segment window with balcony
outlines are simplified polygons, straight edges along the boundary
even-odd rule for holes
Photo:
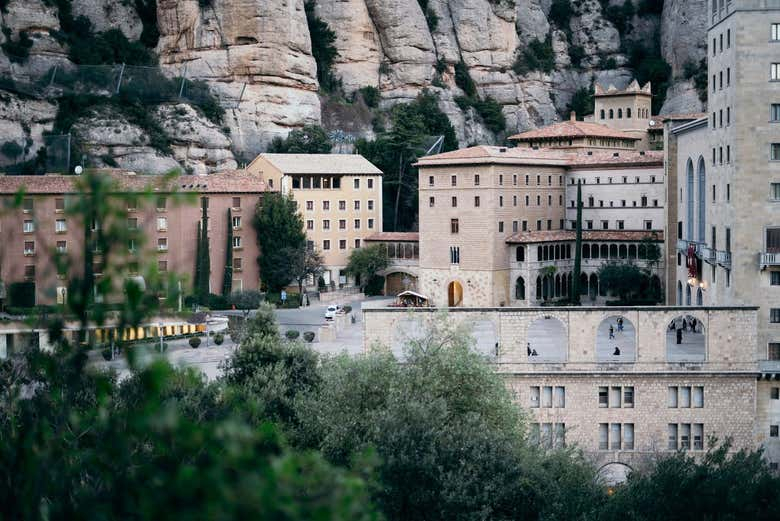
[[[776,342],[768,342],[767,360],[774,361],[780,361],[780,343]]]
[[[780,253],[780,228],[768,228],[766,231],[766,253]]]

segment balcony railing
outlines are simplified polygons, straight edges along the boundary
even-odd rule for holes
[[[717,253],[717,264],[726,268],[731,268],[731,252],[718,250]]]
[[[762,270],[769,266],[780,266],[780,253],[761,253],[760,258],[760,267]]]
[[[706,262],[713,265],[716,261],[716,250],[713,249],[700,244],[697,248],[697,254]]]

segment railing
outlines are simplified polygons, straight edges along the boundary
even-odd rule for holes
[[[712,264],[716,263],[716,251],[712,248],[702,245],[697,248],[697,254],[706,262]]]
[[[780,253],[761,253],[760,258],[760,267],[762,270],[769,266],[776,266],[780,265]]]
[[[727,251],[717,250],[717,264],[727,268],[731,268],[731,252]]]

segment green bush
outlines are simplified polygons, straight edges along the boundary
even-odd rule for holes
[[[439,19],[432,7],[429,4],[429,0],[418,0],[418,3],[420,6],[426,19],[427,26],[431,32],[435,31],[438,26]]]
[[[303,333],[303,338],[305,342],[309,343],[313,342],[316,336],[317,335],[313,332],[309,331]]]
[[[221,333],[216,333],[213,338],[214,344],[218,346],[223,344],[224,340],[224,335]]]
[[[573,67],[577,68],[581,68],[583,63],[582,63],[586,55],[585,50],[582,46],[574,45],[569,45],[568,51],[571,62]]]
[[[530,71],[539,71],[549,73],[553,71],[555,66],[555,58],[550,35],[543,41],[536,39],[531,40],[528,45],[518,57],[515,62],[513,69],[517,74],[524,74]]]
[[[4,142],[0,148],[0,152],[8,158],[14,160],[15,160],[24,152],[24,148],[16,142],[10,140]]]
[[[331,152],[333,144],[326,130],[322,127],[318,125],[305,125],[303,128],[292,130],[286,138],[276,137],[270,143],[267,150],[270,153],[292,153],[315,154],[327,154]]]
[[[378,106],[380,99],[380,92],[376,87],[372,86],[364,86],[359,89],[359,92],[362,98],[368,107],[372,108],[376,108]]]
[[[285,334],[286,338],[290,340],[294,340],[300,337],[300,332],[296,330],[288,330]]]
[[[208,295],[207,304],[208,308],[214,310],[223,310],[231,308],[228,297],[212,293]]]
[[[266,293],[266,301],[272,304],[277,307],[281,307],[287,309],[298,308],[301,304],[301,294],[288,292],[286,301],[282,304],[281,298],[279,293]]]
[[[684,76],[688,79],[692,79],[701,103],[706,104],[708,99],[708,89],[707,66],[707,62],[706,58],[702,58],[698,65],[694,62],[687,62],[684,69]]]
[[[35,300],[36,286],[34,282],[27,281],[23,282],[16,282],[8,285],[8,307],[27,308],[33,308],[35,305]]]
[[[592,88],[582,87],[577,90],[574,94],[571,101],[567,107],[567,113],[563,116],[568,116],[572,111],[576,113],[578,119],[582,120],[586,116],[592,114],[594,111],[594,101],[593,90]]]
[[[466,64],[461,60],[455,64],[455,81],[457,86],[464,92],[467,97],[472,98],[477,96],[476,84],[471,77]]]
[[[28,59],[30,50],[33,46],[33,42],[26,31],[21,31],[17,40],[13,40],[11,31],[8,27],[2,27],[7,40],[0,45],[4,51],[9,60],[14,63],[25,63]]]
[[[112,357],[111,348],[107,347],[102,349],[101,354],[105,361],[110,361]]]
[[[193,348],[197,348],[199,347],[201,343],[201,339],[198,337],[191,337],[189,340],[189,345]]]
[[[333,92],[339,90],[341,86],[340,79],[333,73],[333,65],[338,54],[338,52],[335,46],[336,36],[335,32],[323,20],[316,16],[315,11],[315,0],[305,0],[304,4],[311,42],[312,51],[317,67],[317,77],[321,88],[327,92]]]
[[[351,313],[352,309],[352,307],[348,305],[344,305],[342,309],[345,314],[347,314]]]

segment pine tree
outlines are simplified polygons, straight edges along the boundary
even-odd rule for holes
[[[232,249],[233,237],[232,216],[232,212],[230,208],[227,209],[227,234],[226,257],[223,280],[222,295],[227,297],[232,293],[233,263],[233,254]]]
[[[582,207],[583,209],[581,184],[578,179],[577,198],[576,231],[574,271],[571,288],[572,293],[571,298],[572,305],[580,305],[580,284],[582,245]]]

